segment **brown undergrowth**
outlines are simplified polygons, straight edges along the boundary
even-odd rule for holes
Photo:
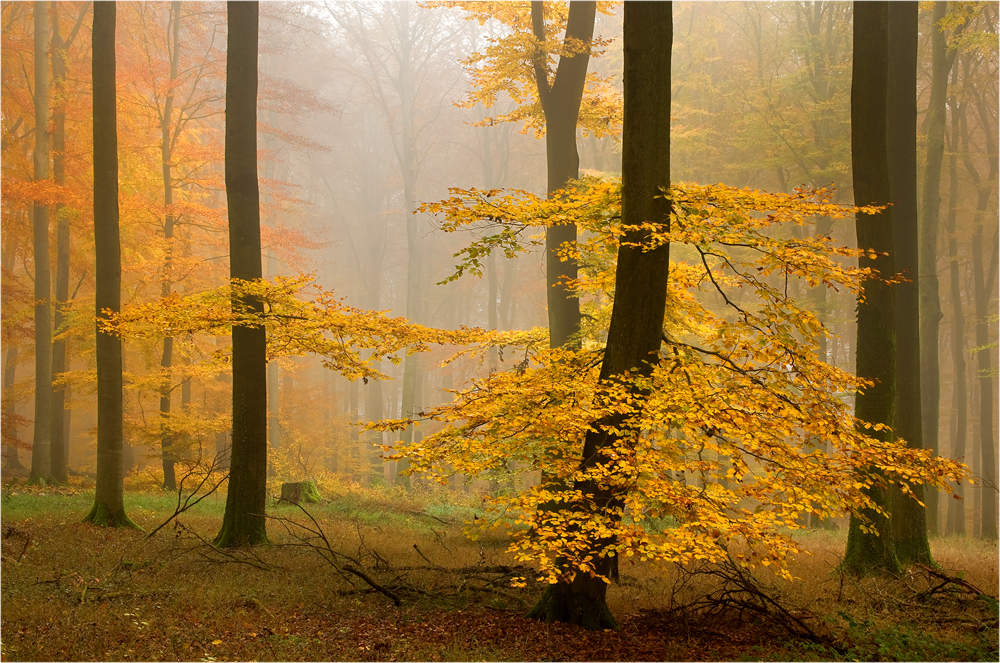
[[[800,580],[790,583],[765,570],[755,572],[750,590],[708,569],[659,568],[623,562],[620,582],[609,589],[609,604],[621,623],[621,631],[590,633],[566,625],[544,625],[521,617],[539,594],[539,587],[512,588],[509,579],[524,572],[506,552],[504,540],[487,536],[471,542],[462,535],[463,521],[473,513],[474,499],[456,507],[434,492],[364,488],[347,484],[325,487],[325,501],[304,513],[294,506],[271,504],[268,529],[272,544],[245,551],[219,551],[208,544],[221,523],[222,497],[212,496],[150,538],[133,530],[107,530],[79,522],[93,497],[83,489],[6,487],[0,528],[2,624],[0,651],[4,660],[907,660],[996,660],[997,543],[941,538],[931,543],[940,568],[911,570],[905,578],[853,579],[836,571],[845,542],[839,532],[815,531],[801,535],[808,552],[792,560],[791,571]],[[174,511],[170,495],[131,496],[129,515],[149,532]],[[764,591],[816,637],[791,629],[777,610],[747,608],[755,588]]]

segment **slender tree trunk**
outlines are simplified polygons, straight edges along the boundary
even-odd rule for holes
[[[649,221],[669,226],[670,201],[660,195],[660,187],[669,185],[670,77],[672,34],[672,2],[644,3],[634,2],[624,5],[624,100],[622,226],[628,230],[618,251],[615,298],[600,379],[608,383],[636,367],[639,374],[649,375],[657,358],[662,336],[670,251],[666,245],[645,252],[640,246],[650,233],[637,228]],[[612,538],[590,542],[597,576],[579,572],[549,587],[528,616],[549,622],[564,621],[579,624],[590,630],[618,627],[606,604],[607,578],[611,574],[614,558],[605,553],[616,542]],[[622,437],[634,435],[638,431],[620,432],[630,426],[622,414],[603,419],[586,437],[581,468],[585,471],[614,461],[607,454]],[[593,516],[616,523],[614,514],[624,503],[619,489],[588,479],[577,486],[586,497],[583,508],[592,509]],[[632,389],[639,400],[645,395]]]
[[[5,415],[4,438],[19,443],[17,423],[13,416],[17,413],[11,391],[15,381],[18,356],[18,347],[12,344],[6,351],[5,356],[2,388],[3,392],[3,408]],[[3,449],[2,466],[3,470],[20,472],[26,469],[21,462],[19,456],[19,447],[12,445],[4,445]]]
[[[52,76],[57,105],[53,111],[52,122],[53,179],[57,186],[65,186],[65,102],[63,98],[66,76],[66,45],[60,34],[58,5],[54,4],[52,14]],[[55,292],[54,329],[60,332],[64,322],[64,311],[69,294],[70,225],[68,217],[61,203],[55,205],[57,225],[57,258]],[[65,484],[68,480],[68,442],[65,405],[67,387],[53,387],[51,438],[51,472],[54,480]],[[52,346],[52,375],[54,379],[66,370],[66,343],[62,340],[55,340]]]
[[[579,177],[579,157],[576,138],[578,120],[590,54],[589,48],[570,57],[561,57],[553,80],[550,85],[543,60],[544,52],[536,52],[535,73],[538,96],[545,118],[546,134],[547,190],[550,197],[570,181]],[[553,348],[563,346],[578,333],[581,319],[578,295],[563,282],[577,280],[578,266],[574,259],[562,260],[558,255],[563,244],[576,242],[577,232],[575,224],[564,224],[546,228],[546,277],[550,343]],[[596,15],[596,2],[575,0],[570,4],[565,41],[576,40],[586,43],[592,41]],[[547,38],[544,21],[544,3],[536,0],[531,3],[532,32],[538,40],[544,42]]]
[[[229,221],[231,278],[249,281],[262,279],[259,191],[257,167],[258,2],[228,2],[225,174]],[[233,325],[233,429],[228,493],[223,525],[214,543],[222,548],[258,544],[267,542],[265,520],[267,447],[266,338],[265,328]],[[255,298],[234,299],[233,306],[263,313],[262,303]]]
[[[280,409],[278,367],[277,362],[273,360],[267,363],[267,393],[268,425],[267,430],[268,446],[271,453],[280,448],[281,444]],[[273,280],[277,274],[276,260],[269,250],[267,257],[267,275],[269,279]],[[268,461],[268,476],[274,476],[273,461]]]
[[[51,465],[52,401],[52,338],[49,230],[49,207],[36,200],[33,210],[34,297],[35,301],[35,385],[34,430],[29,483],[44,483],[52,479]],[[35,145],[33,155],[34,180],[38,182],[47,180],[50,174],[49,117],[49,78],[48,63],[49,39],[48,2],[34,2],[34,85]]]
[[[95,274],[96,288],[95,299],[97,320],[104,319],[106,310],[117,314],[120,309],[121,287],[121,263],[118,194],[117,113],[115,41],[116,2],[97,2],[94,6],[92,50],[94,169],[94,220],[96,265]],[[95,505],[85,519],[97,525],[138,527],[128,518],[124,507],[122,453],[123,443],[123,381],[122,342],[118,337],[104,332],[98,327],[96,334],[97,394],[97,472]]]
[[[950,296],[952,305],[952,358],[954,366],[951,457],[962,460],[966,454],[968,401],[965,356],[965,321],[963,311],[956,227],[957,208],[959,203],[957,153],[959,142],[959,112],[953,100],[951,149],[949,159],[950,190],[949,211],[945,221],[948,236]],[[965,519],[964,500],[951,498],[948,502],[948,510],[945,534],[965,536]],[[964,497],[964,483],[954,487],[956,496]]]
[[[170,54],[170,79],[160,120],[161,140],[161,165],[165,215],[163,228],[165,245],[165,253],[160,295],[165,298],[171,294],[172,284],[172,266],[175,217],[173,207],[172,156],[173,138],[172,125],[174,101],[174,86],[179,73],[180,35],[180,2],[176,0],[170,4],[167,32],[167,41]],[[160,413],[169,428],[171,413],[173,349],[173,337],[164,337],[161,359],[162,377],[160,391]],[[171,491],[176,490],[175,459],[171,449],[175,442],[168,428],[161,436],[161,457],[163,473],[163,489]]]
[[[997,480],[995,445],[993,430],[995,412],[994,375],[989,336],[989,302],[995,294],[993,285],[996,281],[997,265],[997,234],[992,239],[992,252],[988,265],[984,262],[983,249],[983,233],[984,213],[995,182],[996,168],[991,166],[992,178],[980,191],[972,240],[973,268],[975,287],[976,323],[975,334],[977,350],[976,354],[979,383],[979,418],[982,489],[982,509],[980,537],[984,539],[997,539]],[[995,151],[992,157],[995,164],[996,156]]]
[[[984,256],[984,232],[985,216],[1000,173],[997,141],[994,129],[996,120],[976,90],[972,90],[970,95],[975,101],[980,129],[985,135],[985,145],[988,158],[988,174],[984,181],[971,158],[966,115],[961,116],[963,145],[962,156],[970,178],[978,189],[976,209],[973,221],[972,251],[976,318],[975,337],[977,366],[979,382],[979,447],[982,482],[982,503],[981,526],[978,535],[985,539],[997,539],[997,472],[993,426],[995,414],[994,375],[989,334],[989,314],[991,301],[994,296],[998,265],[998,235],[996,231],[987,246],[991,247],[988,259]]]
[[[939,283],[937,272],[937,249],[940,206],[940,179],[943,159],[948,77],[957,51],[948,49],[944,30],[940,25],[947,12],[947,2],[939,1],[933,4],[931,41],[932,61],[932,77],[928,109],[926,153],[918,221],[919,231],[919,286],[921,377],[922,425],[923,447],[938,453],[940,385],[939,356],[939,324],[943,314],[940,308]]]
[[[851,96],[852,155],[855,201],[857,206],[884,205],[891,201],[886,124],[889,31],[887,2],[854,2],[854,59]],[[894,293],[888,284],[871,278],[865,284],[864,301],[858,302],[857,375],[875,384],[856,395],[855,415],[862,423],[894,425],[895,385],[895,316]],[[872,509],[851,516],[843,568],[853,574],[864,574],[883,571],[898,573],[902,568],[895,551],[893,529],[889,519]],[[895,274],[892,218],[896,215],[890,208],[873,215],[858,213],[856,219],[858,248],[888,255],[874,259],[859,257],[859,266],[876,269],[884,278]],[[890,506],[887,490],[872,486],[867,493],[877,506],[887,510]],[[892,434],[887,430],[867,431],[886,439]],[[864,532],[860,527],[868,521],[878,532]]]
[[[916,103],[918,2],[893,2],[888,5],[889,43],[887,110],[887,137],[893,247],[895,269],[909,280],[894,286],[895,317],[894,332],[896,347],[894,433],[911,448],[922,448],[919,326],[917,190]],[[924,486],[919,483],[911,486],[916,499],[903,494],[898,488],[893,490],[891,519],[897,556],[901,564],[932,563],[927,528],[937,533],[937,491],[932,489],[927,497],[928,510],[920,503],[924,501]]]

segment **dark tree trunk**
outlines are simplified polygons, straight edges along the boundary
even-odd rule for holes
[[[96,285],[95,302],[98,321],[105,317],[105,311],[118,312],[120,308],[121,274],[121,257],[119,227],[115,35],[116,23],[116,2],[99,2],[94,4],[92,51],[94,168],[94,218],[96,263],[95,276]],[[97,471],[95,505],[85,520],[99,525],[136,527],[126,514],[123,501],[122,449],[123,445],[123,415],[122,342],[118,337],[104,332],[98,327],[96,334],[97,394]]]
[[[893,2],[889,4],[889,45],[887,115],[887,136],[893,248],[895,270],[909,280],[894,286],[895,318],[894,332],[896,345],[895,386],[896,397],[894,423],[895,435],[903,439],[910,448],[922,448],[920,382],[917,197],[916,97],[918,2]],[[925,500],[923,483],[911,487],[918,500],[905,495],[898,489],[893,489],[891,517],[897,557],[902,564],[931,563],[928,535],[928,520],[936,535],[937,490],[931,490],[928,499],[929,512],[919,503]]]
[[[52,348],[51,291],[49,255],[49,207],[36,200],[33,209],[33,234],[35,321],[35,379],[34,430],[29,483],[44,483],[51,480],[52,386]],[[33,155],[33,175],[36,182],[48,180],[50,174],[49,115],[49,82],[48,59],[49,41],[48,2],[34,2],[33,6],[34,18],[34,85],[35,145]]]
[[[257,160],[258,8],[258,2],[228,2],[225,164],[225,174],[229,221],[231,278],[249,281],[262,279],[259,195],[257,175]],[[264,327],[233,326],[233,427],[228,494],[223,524],[214,542],[221,548],[266,543],[265,511],[267,454],[266,336]],[[234,298],[233,306],[262,313],[263,305],[257,298]]]
[[[851,98],[852,156],[855,202],[858,206],[885,205],[891,201],[886,131],[888,72],[888,2],[854,2],[854,60]],[[872,278],[865,283],[864,301],[858,302],[857,376],[874,381],[874,385],[856,394],[855,416],[862,422],[892,426],[894,422],[895,388],[894,293],[888,284]],[[893,532],[890,520],[871,509],[851,517],[843,567],[850,573],[863,574],[885,571],[896,573],[902,569],[895,551]],[[892,210],[888,209],[873,215],[857,213],[856,222],[857,242],[859,248],[889,255],[873,260],[867,257],[859,258],[859,266],[876,269],[884,277],[894,275]],[[873,486],[868,493],[874,503],[887,511],[890,497],[885,490]],[[876,528],[878,533],[861,531],[862,515]],[[892,435],[887,429],[871,433],[887,438]]]
[[[565,187],[568,181],[579,178],[579,158],[576,140],[576,132],[590,54],[589,48],[573,56],[560,58],[555,77],[550,86],[541,51],[537,55],[535,74],[538,96],[545,117],[546,135],[547,191],[550,196],[556,191]],[[578,279],[578,266],[575,260],[561,260],[558,251],[566,242],[576,242],[577,230],[574,223],[546,228],[546,277],[550,343],[552,348],[564,346],[579,330],[581,316],[578,296],[561,282]],[[570,5],[565,40],[592,41],[596,15],[596,2],[575,0]],[[542,41],[546,39],[543,11],[544,3],[536,0],[531,3],[532,26],[535,37]]]
[[[667,245],[643,252],[641,245],[649,233],[637,227],[647,221],[669,225],[670,200],[660,195],[660,188],[669,186],[670,76],[672,33],[672,2],[642,3],[634,2],[624,5],[624,99],[622,225],[628,230],[618,251],[615,298],[600,379],[604,382],[613,381],[632,371],[649,376],[661,343],[670,252]],[[528,616],[548,621],[566,621],[594,629],[618,627],[606,603],[607,584],[603,578],[576,571],[575,576],[550,586]],[[580,469],[587,470],[612,461],[606,454],[621,437],[613,432],[629,425],[620,415],[600,421],[586,438]],[[576,487],[593,499],[590,507],[597,518],[609,518],[622,505],[624,496],[615,488],[587,480]],[[615,558],[604,553],[613,540],[592,541],[597,576],[610,577]]]

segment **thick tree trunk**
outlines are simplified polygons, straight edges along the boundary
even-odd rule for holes
[[[94,169],[94,219],[96,266],[95,274],[96,288],[95,299],[97,320],[103,319],[106,311],[116,312],[120,311],[121,265],[118,194],[117,115],[115,40],[116,2],[99,2],[94,5],[92,50]],[[97,394],[97,471],[95,505],[85,519],[98,525],[137,527],[126,515],[123,500],[122,448],[123,444],[123,415],[122,342],[118,337],[105,333],[98,327],[96,334]]]
[[[539,51],[535,66],[535,76],[538,95],[545,117],[546,134],[547,190],[549,195],[565,187],[568,181],[579,178],[579,157],[576,140],[576,132],[590,54],[589,48],[570,57],[561,57],[551,86],[542,59],[545,55]],[[558,255],[563,244],[576,242],[577,232],[575,224],[564,224],[546,228],[546,272],[547,300],[551,347],[562,347],[578,333],[581,319],[578,295],[563,282],[578,279],[578,266],[574,259],[562,260]],[[565,37],[566,41],[577,40],[586,43],[592,41],[596,15],[596,2],[575,0],[570,5]],[[541,41],[546,41],[544,21],[544,3],[536,0],[531,3],[532,26],[535,37]]]
[[[669,227],[671,202],[661,195],[660,188],[669,186],[670,76],[672,33],[672,2],[642,3],[635,2],[624,5],[624,98],[622,226],[628,230],[618,251],[615,298],[600,378],[602,382],[614,381],[631,371],[649,376],[661,343],[670,251],[667,244],[646,252],[640,246],[650,233],[636,228],[649,221]],[[549,621],[569,621],[590,629],[618,627],[606,604],[607,579],[612,573],[615,558],[606,552],[614,539],[591,541],[596,576],[569,569],[565,579],[548,587],[541,600],[527,616]],[[623,416],[615,415],[599,422],[586,438],[581,468],[585,471],[613,461],[607,454],[621,438],[621,429],[630,426]],[[576,486],[586,497],[582,508],[593,509],[593,517],[615,521],[623,501],[620,489],[590,480]],[[635,396],[640,400],[644,395],[636,391]]]
[[[36,200],[33,209],[33,234],[35,321],[35,385],[34,430],[29,483],[44,483],[51,480],[52,386],[52,348],[51,291],[49,255],[49,207]],[[33,6],[34,16],[34,85],[35,145],[33,155],[33,175],[36,182],[48,180],[50,174],[49,117],[49,78],[48,63],[49,39],[48,2],[34,2]]]
[[[917,158],[916,135],[917,113],[916,90],[918,17],[918,2],[894,2],[889,4],[889,46],[887,112],[887,133],[889,176],[895,270],[909,279],[894,286],[895,317],[894,330],[896,346],[894,427],[896,436],[903,439],[910,448],[922,448],[919,327],[917,188]],[[927,496],[929,511],[919,503],[925,501],[923,483],[911,486],[917,499],[904,495],[900,489],[892,490],[892,524],[897,556],[902,564],[931,563],[927,524],[937,534],[937,490]]]
[[[854,2],[854,60],[851,99],[852,151],[855,205],[885,205],[891,201],[886,131],[888,72],[888,2]],[[874,381],[874,385],[856,394],[855,415],[862,423],[894,425],[895,385],[894,293],[889,284],[872,279],[865,282],[864,301],[858,302],[857,376]],[[893,529],[889,519],[872,509],[851,516],[843,568],[854,574],[902,571],[895,550]],[[867,257],[859,258],[859,266],[876,269],[884,278],[894,274],[892,210],[888,209],[873,215],[859,213],[856,218],[857,242],[859,248],[889,255],[873,260]],[[881,488],[873,487],[867,492],[874,503],[884,509],[889,509],[889,494]],[[867,520],[878,532],[863,532],[861,526]],[[892,435],[887,429],[873,434],[885,437]]]
[[[258,2],[228,2],[225,174],[229,221],[231,279],[258,280],[262,278],[259,194],[257,166]],[[266,337],[264,328],[238,325],[233,327],[233,427],[228,494],[223,524],[214,542],[221,548],[266,543],[265,511],[267,454]],[[254,298],[241,298],[233,302],[234,307],[244,307],[252,311],[264,311],[261,302]]]

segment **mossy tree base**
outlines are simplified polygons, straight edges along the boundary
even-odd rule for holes
[[[579,576],[571,583],[550,584],[539,601],[525,617],[532,619],[537,619],[546,623],[562,622],[579,625],[588,630],[618,629],[618,624],[609,609],[606,600],[606,585],[602,579],[588,577],[584,578]],[[604,587],[597,587],[595,583],[598,583]]]
[[[113,527],[125,527],[143,531],[143,529],[132,521],[127,515],[124,509],[116,512],[112,512],[106,503],[96,501],[94,506],[82,522],[89,522],[96,526]]]
[[[860,520],[852,515],[850,522],[845,556],[840,568],[847,573],[857,576],[875,575],[885,573],[897,576],[902,574],[903,568],[897,556],[890,526],[886,519],[880,518],[875,522],[878,532],[863,532],[860,528]]]
[[[263,517],[244,517],[241,522],[235,522],[236,519],[226,518],[220,531],[213,542],[218,548],[234,548],[258,545],[268,544]]]
[[[48,483],[46,479],[36,474],[33,474],[29,476],[26,486],[32,486],[47,487]]]

